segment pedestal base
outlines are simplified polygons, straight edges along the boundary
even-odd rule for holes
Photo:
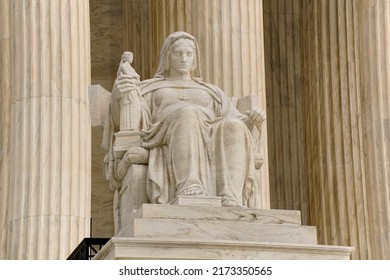
[[[96,260],[154,259],[176,259],[191,260],[195,259],[226,260],[236,259],[249,260],[253,259],[260,260],[338,260],[349,260],[353,249],[349,247],[314,245],[307,245],[280,243],[257,242],[229,241],[216,240],[210,241],[205,240],[171,239],[131,238],[127,238],[113,237],[95,257]]]
[[[115,140],[113,149],[115,154],[116,158],[122,158],[123,156],[129,148],[134,147],[141,147],[141,143],[140,132],[138,131],[120,131],[116,133],[115,134]]]
[[[346,247],[317,245],[316,227],[301,225],[300,211],[260,209],[246,209],[234,207],[207,206],[211,198],[205,199],[205,203],[200,202],[198,197],[195,203],[199,205],[174,205],[144,204],[133,214],[126,228],[117,236],[112,238],[96,256],[95,259],[213,259],[330,259],[349,259],[354,248]]]

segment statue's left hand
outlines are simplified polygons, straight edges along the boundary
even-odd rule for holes
[[[264,111],[260,109],[253,109],[248,112],[248,114],[247,125],[249,129],[253,129],[251,128],[256,127],[259,129],[260,129],[263,122],[266,118],[266,115]]]
[[[136,90],[139,83],[135,82],[132,76],[130,75],[121,75],[115,80],[113,88],[113,94],[117,100],[121,99],[124,96],[129,92],[133,90]]]

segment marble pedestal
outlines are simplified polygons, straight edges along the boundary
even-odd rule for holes
[[[300,212],[296,211],[281,210],[232,208],[216,206],[214,200],[210,207],[203,200],[196,201],[183,198],[176,201],[173,205],[144,204],[134,213],[128,227],[110,240],[94,258],[103,260],[122,259],[261,259],[349,259],[354,248],[348,247],[318,245],[315,227],[301,225]]]

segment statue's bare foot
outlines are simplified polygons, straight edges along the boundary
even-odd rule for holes
[[[245,209],[247,208],[243,206],[238,204],[233,200],[229,199],[225,199],[223,200],[222,201],[222,207],[236,207],[244,209]]]
[[[225,207],[236,207],[237,205],[233,200],[229,200],[227,199],[222,201],[222,206]]]
[[[194,185],[185,189],[178,194],[178,195],[189,196],[205,196],[207,195],[204,189],[202,188],[198,185]]]

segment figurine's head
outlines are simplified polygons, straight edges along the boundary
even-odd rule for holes
[[[134,62],[133,61],[133,54],[134,53],[130,52],[127,51],[123,53],[122,56],[122,62],[124,62],[128,61],[130,63]]]

